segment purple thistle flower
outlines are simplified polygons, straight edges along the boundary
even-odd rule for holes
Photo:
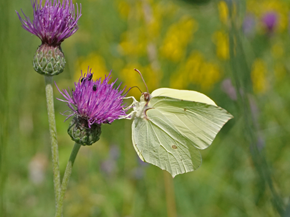
[[[33,13],[33,22],[26,16],[22,10],[21,10],[25,18],[26,19],[22,19],[19,13],[16,11],[24,29],[40,38],[43,44],[47,44],[51,46],[60,46],[61,42],[75,33],[78,29],[77,23],[81,15],[81,7],[79,11],[76,3],[77,9],[77,15],[75,15],[75,9],[72,0],[63,0],[63,3],[61,5],[60,0],[46,0],[43,7],[42,5],[42,1],[34,0],[32,4],[34,12]]]
[[[115,120],[126,114],[123,103],[123,99],[127,93],[123,94],[125,88],[119,91],[120,83],[118,87],[114,88],[114,84],[117,82],[117,78],[111,85],[109,82],[111,78],[111,72],[107,77],[106,75],[102,82],[101,78],[95,81],[92,80],[93,74],[89,68],[86,74],[82,75],[77,83],[75,83],[75,91],[74,89],[70,95],[66,89],[62,92],[58,89],[65,99],[66,100],[59,100],[67,103],[72,112],[70,115],[66,115],[67,119],[72,116],[78,116],[76,117],[87,121],[87,125],[90,129],[93,124],[111,123]]]
[[[79,11],[76,3],[77,9],[77,14],[75,14],[75,9],[72,0],[63,0],[62,5],[60,0],[45,0],[44,6],[42,4],[43,0],[32,0],[33,11],[33,21],[31,22],[29,18],[25,15],[23,11],[21,10],[25,18],[26,19],[22,19],[18,12],[16,12],[21,22],[24,29],[40,38],[42,43],[38,48],[35,54],[33,61],[33,66],[35,71],[41,74],[49,76],[53,76],[61,73],[64,69],[66,62],[63,53],[61,49],[61,43],[67,38],[74,34],[78,29],[77,23],[81,15],[81,7]]]
[[[272,11],[273,12],[268,12],[263,16],[262,21],[268,33],[272,33],[273,32],[275,27],[276,27],[278,19],[277,14],[276,12]]]

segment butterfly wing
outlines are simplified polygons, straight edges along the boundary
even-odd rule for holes
[[[194,91],[178,90],[167,88],[161,88],[153,91],[147,109],[144,116],[136,116],[132,125],[132,138],[134,147],[140,158],[144,161],[155,165],[171,173],[172,176],[192,171],[198,168],[201,163],[201,158],[198,149],[205,149],[211,144],[216,135],[222,127],[232,116],[225,110],[219,107],[208,97],[201,93]]]
[[[151,97],[163,96],[172,98],[181,99],[189,101],[193,101],[207,104],[212,105],[216,105],[215,102],[205,95],[199,92],[195,91],[187,90],[183,90],[168,88],[160,88],[155,90],[154,90],[151,95]]]
[[[146,140],[148,132],[147,131],[146,121],[145,121],[141,118],[136,118],[133,120],[132,127],[132,138],[133,146],[139,157],[142,161],[147,162],[144,158],[142,154],[144,148],[141,148],[145,145],[149,143]]]
[[[132,135],[133,145],[137,153],[142,160],[157,166],[164,170],[167,170],[173,177],[177,175],[195,170],[201,165],[201,157],[199,151],[191,145],[189,141],[182,135],[172,122],[157,109],[149,109],[146,113],[147,117],[145,118],[136,117],[133,122],[132,127]]]
[[[165,116],[170,124],[173,124],[179,133],[198,149],[204,149],[208,147],[212,142],[216,135],[222,127],[228,120],[232,118],[232,115],[222,108],[214,105],[191,101],[186,101],[182,99],[176,99],[168,97],[158,96],[151,98],[149,106],[161,112],[163,116]]]

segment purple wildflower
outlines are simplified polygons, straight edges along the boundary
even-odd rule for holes
[[[223,91],[233,100],[237,100],[237,96],[235,87],[232,84],[231,80],[228,78],[224,80],[223,81],[221,85]]]
[[[267,32],[270,33],[272,33],[273,32],[275,27],[276,27],[278,19],[277,14],[278,13],[271,11],[273,12],[268,12],[263,16],[262,21],[265,27]]]
[[[119,157],[120,151],[118,147],[119,146],[113,145],[110,147],[109,154],[108,158],[101,163],[100,168],[106,175],[112,175],[116,172],[117,166],[117,161]]]
[[[253,15],[249,14],[247,14],[244,19],[242,26],[242,29],[244,33],[246,36],[250,36],[254,31],[255,25],[255,19]]]
[[[111,78],[111,72],[107,77],[106,75],[102,82],[101,78],[95,81],[92,80],[93,74],[89,68],[86,74],[82,75],[77,83],[75,83],[75,90],[72,90],[72,92],[70,95],[66,89],[62,92],[58,89],[65,99],[65,100],[58,99],[67,103],[73,114],[67,115],[67,119],[72,116],[76,116],[81,119],[87,121],[87,125],[90,129],[93,124],[111,123],[122,116],[126,115],[123,103],[123,99],[126,93],[122,95],[125,88],[123,90],[119,90],[121,83],[118,87],[114,88],[114,84],[116,83],[117,79],[111,84],[109,82]]]
[[[63,3],[61,5],[60,0],[45,0],[44,6],[42,6],[42,0],[36,0],[32,1],[33,11],[34,9],[33,16],[34,18],[32,22],[30,20],[24,13],[21,9],[25,19],[22,19],[18,12],[16,11],[24,29],[40,38],[43,44],[47,44],[51,46],[60,46],[61,42],[75,33],[78,29],[77,23],[81,15],[81,7],[79,11],[76,3],[77,9],[77,14],[75,14],[75,9],[72,0],[63,0]]]

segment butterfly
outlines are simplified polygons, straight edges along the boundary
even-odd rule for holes
[[[128,119],[133,119],[132,126],[132,140],[135,150],[142,161],[152,164],[162,169],[167,171],[174,177],[179,174],[181,174],[196,170],[201,165],[202,159],[199,151],[207,148],[212,142],[217,134],[226,122],[234,117],[224,109],[216,105],[215,102],[205,95],[196,91],[188,90],[182,90],[167,88],[160,88],[155,90],[150,94],[141,73],[135,69],[140,75],[147,89],[142,95],[139,102],[133,97],[126,97],[133,99],[133,103],[129,107],[133,109],[126,117]]]

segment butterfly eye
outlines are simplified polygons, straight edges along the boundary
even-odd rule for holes
[[[145,101],[148,102],[150,99],[150,94],[146,92],[143,93]]]
[[[93,86],[93,91],[96,91],[97,89],[96,85]]]
[[[81,80],[81,84],[84,80],[84,79],[83,77]]]

